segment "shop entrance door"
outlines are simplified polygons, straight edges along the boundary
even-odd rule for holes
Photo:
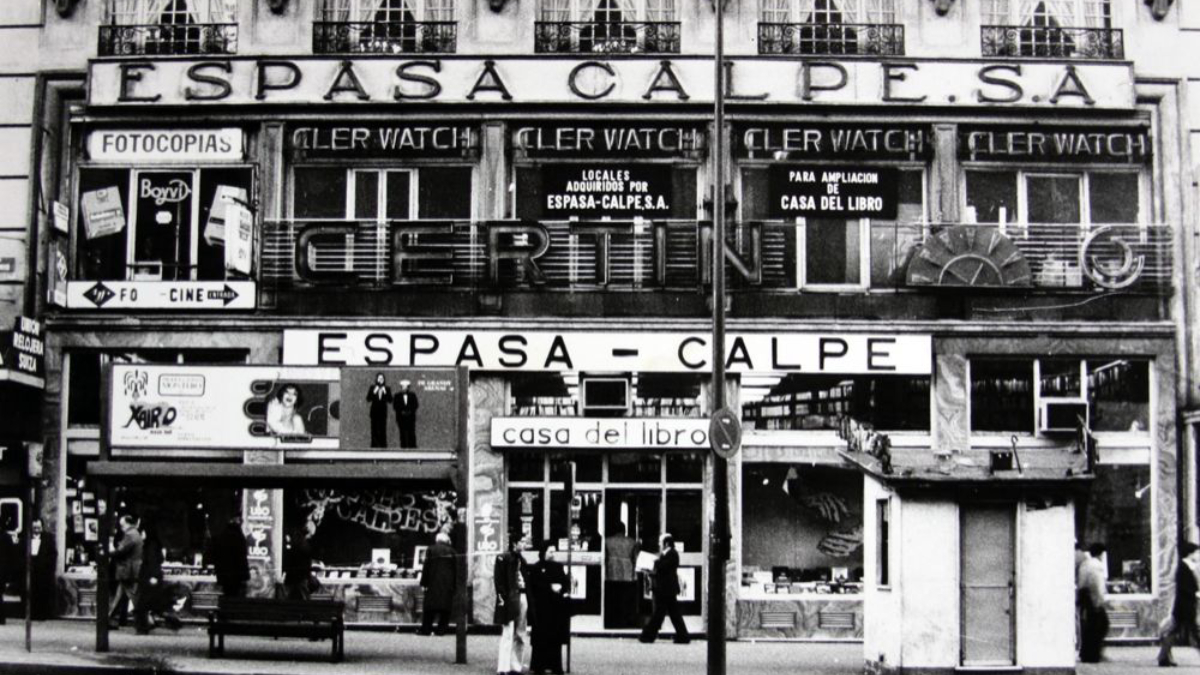
[[[1014,606],[1015,596],[1015,508],[1011,505],[963,505],[960,511],[962,666],[1005,666],[1014,664],[1015,644]]]
[[[644,573],[634,572],[636,551],[658,552],[658,540],[662,530],[661,518],[662,494],[661,489],[611,488],[606,490],[605,501],[604,629],[630,629],[641,628],[652,609],[644,599],[643,586],[647,581]]]

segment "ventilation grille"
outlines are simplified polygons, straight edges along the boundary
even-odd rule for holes
[[[358,612],[369,612],[390,613],[392,609],[392,602],[393,598],[390,596],[358,596],[356,602],[356,608]]]
[[[818,613],[818,627],[821,629],[848,629],[853,630],[856,626],[855,614],[851,612],[822,611]]]
[[[760,615],[760,627],[764,629],[793,629],[796,625],[796,612],[777,611],[779,612],[762,612]]]

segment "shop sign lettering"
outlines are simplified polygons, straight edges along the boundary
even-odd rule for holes
[[[108,129],[94,130],[88,134],[87,147],[89,160],[99,163],[136,163],[141,164],[226,161],[242,161],[244,157],[244,133],[236,128],[216,129]]]
[[[817,217],[838,218],[865,217],[888,220],[896,218],[897,209],[899,172],[894,168],[805,165],[775,165],[770,168],[770,202],[773,215],[786,219]]]
[[[619,168],[612,166],[583,166],[559,164],[542,168],[543,210],[544,217],[565,219],[569,217],[592,218],[602,216],[617,218],[643,217],[648,218],[665,217],[670,214],[672,199],[671,167],[662,165],[649,166],[638,165]]]
[[[395,490],[360,490],[348,493],[330,489],[326,490],[305,490],[300,505],[310,513],[310,517],[319,525],[325,517],[331,513],[344,522],[356,523],[371,530],[384,533],[407,532],[436,533],[447,523],[455,521],[454,493],[438,492],[407,493]]]
[[[15,317],[13,331],[0,333],[0,369],[5,369],[36,378],[42,378],[44,369],[44,354],[45,350],[42,324],[37,320],[26,317]]]
[[[564,125],[548,124],[518,128],[513,134],[513,148],[531,157],[614,157],[663,158],[703,153],[706,146],[706,128],[699,126],[657,125],[642,123],[614,124],[578,124]]]
[[[284,332],[284,363],[289,365],[352,366],[464,366],[481,370],[514,371],[597,371],[708,372],[711,358],[710,335],[702,333],[616,333],[612,332],[484,331],[330,330],[296,329]],[[840,374],[931,374],[932,344],[929,335],[894,334],[732,333],[727,337],[726,368],[733,372],[798,372]]]
[[[290,149],[295,159],[336,158],[395,158],[447,156],[458,157],[479,149],[478,134],[476,128],[465,126],[420,124],[390,125],[348,125],[320,124],[293,128],[288,135]]]
[[[959,126],[960,158],[970,161],[1021,161],[1146,163],[1153,157],[1148,127],[1073,127],[1049,125],[1024,126]]]
[[[624,59],[617,61],[550,59],[517,56],[480,59],[323,58],[296,60],[246,57],[223,59],[97,61],[90,63],[89,105],[316,104],[320,105],[417,104],[432,102],[479,103],[703,103],[714,99],[711,59],[685,57]],[[729,59],[725,96],[741,104],[770,103],[862,104],[964,106],[1019,106],[1043,108],[1132,109],[1134,105],[1132,67],[1127,63],[1032,63],[949,61],[851,61],[775,58],[736,57]]]
[[[927,159],[933,154],[927,128],[923,126],[881,124],[877,125],[815,123],[801,124],[759,124],[735,127],[735,149],[741,157],[753,158],[758,157],[779,159],[781,154],[785,159],[811,158],[838,159],[854,158],[861,159],[887,159],[910,160]]]
[[[240,281],[189,282],[151,281],[121,281],[85,282],[73,281],[66,283],[66,306],[70,308],[118,310],[123,309],[167,309],[214,310],[253,309],[256,303],[256,282]]]
[[[707,420],[665,419],[605,419],[538,417],[516,417],[512,418],[493,418],[491,429],[491,446],[498,447],[605,449],[642,448],[653,449],[681,449],[704,450],[708,448]]]

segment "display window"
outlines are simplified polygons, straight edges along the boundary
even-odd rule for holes
[[[1084,548],[1093,543],[1104,543],[1107,549],[1104,561],[1108,572],[1107,583],[1108,592],[1115,595],[1148,594],[1152,592],[1153,578],[1152,520],[1154,496],[1152,489],[1151,467],[1147,465],[1102,465],[1095,467],[1095,476],[1085,497],[1078,502],[1075,509],[1076,525],[1076,539]]]
[[[597,407],[596,390],[590,384],[586,393],[580,388],[580,373],[523,373],[511,377],[511,411],[514,416],[579,416],[698,417],[703,414],[702,387],[705,376],[689,373],[622,373],[585,375],[584,379],[599,380],[618,394],[608,400],[611,406]],[[588,395],[588,404],[583,400]]]
[[[895,217],[858,217],[802,216],[778,222],[779,187],[773,188],[771,174],[779,168],[756,165],[743,167],[741,174],[743,196],[742,215],[744,220],[769,221],[763,232],[764,273],[783,276],[764,280],[774,286],[783,286],[816,291],[898,287],[903,285],[908,261],[926,235],[925,170],[903,167],[883,180],[890,184],[893,180],[895,193],[885,199],[895,199]],[[815,201],[809,212],[821,213],[820,201]],[[839,165],[812,165],[836,171]],[[847,198],[838,205],[849,208],[851,201]]]
[[[455,495],[452,491],[394,488],[348,489],[333,488],[286,489],[284,517],[285,546],[289,546],[304,532],[306,520],[316,525],[310,541],[317,578],[323,580],[384,578],[395,579],[417,579],[423,563],[423,555],[440,531],[450,534],[456,520]]]
[[[430,166],[399,168],[350,168],[343,166],[296,166],[293,171],[292,214],[295,219],[353,219],[383,222],[388,220],[470,218],[470,200],[462,198],[471,194],[471,166]]]
[[[241,167],[220,168],[83,168],[79,170],[78,225],[76,232],[76,279],[87,280],[175,281],[204,281],[245,278],[232,261],[227,261],[225,224],[233,205],[249,208],[253,191],[253,170]]]
[[[649,578],[644,570],[635,570],[638,553],[657,554],[659,537],[670,532],[680,553],[681,611],[686,615],[700,615],[704,541],[703,454],[698,452],[657,453],[632,450],[616,453],[564,452],[512,452],[505,454],[508,470],[507,525],[512,535],[529,535],[535,544],[548,541],[553,558],[572,565],[572,596],[583,625],[608,628],[640,627],[652,612]],[[575,500],[565,491],[570,462],[575,463]]]
[[[1151,361],[1144,359],[1107,358],[1072,358],[1018,359],[977,357],[970,360],[970,388],[971,428],[974,433],[1014,433],[1031,434],[1074,429],[1078,425],[1077,421],[1062,429],[1057,426],[1055,406],[1079,405],[1079,412],[1086,411],[1088,427],[1094,432],[1124,432],[1142,436],[1149,443],[1150,423]]]
[[[745,463],[742,469],[742,589],[744,598],[789,595],[857,594],[861,592],[863,579],[863,483],[859,472],[836,467],[774,463]]]
[[[843,418],[850,418],[883,431],[929,432],[931,419],[930,376],[856,376],[806,375],[793,373],[780,378],[767,388],[758,387],[748,388],[743,398],[743,418],[749,427],[766,430],[784,430],[839,431]]]

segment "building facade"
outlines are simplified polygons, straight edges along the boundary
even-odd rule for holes
[[[727,4],[727,127],[712,126],[714,5],[677,0],[522,1],[388,0],[62,0],[55,7],[13,2],[12,34],[28,40],[37,67],[14,76],[25,96],[4,132],[31,159],[0,177],[28,213],[6,224],[23,269],[0,288],[47,325],[42,432],[46,459],[37,510],[55,531],[61,615],[90,615],[101,513],[131,511],[155,520],[182,597],[201,610],[215,593],[205,543],[233,514],[245,516],[256,552],[255,593],[271,593],[292,528],[314,519],[324,591],[347,601],[351,622],[410,623],[417,617],[419,552],[447,522],[459,522],[469,556],[473,620],[492,621],[491,556],[518,532],[570,554],[578,630],[630,630],[648,611],[642,575],[612,552],[654,548],[666,531],[680,544],[684,614],[703,631],[712,479],[708,447],[713,161],[726,165],[730,236],[723,246],[729,278],[729,397],[747,432],[728,474],[734,537],[726,620],[737,637],[863,638],[863,591],[887,556],[862,546],[880,491],[843,457],[858,433],[881,432],[896,472],[991,471],[994,456],[1010,452],[1019,471],[1064,467],[1090,478],[1069,494],[1077,541],[1107,543],[1114,639],[1153,636],[1170,603],[1179,530],[1194,534],[1194,443],[1179,439],[1179,419],[1194,402],[1192,307],[1196,116],[1180,58],[1200,19],[1189,4],[1054,1],[768,0]],[[165,399],[191,395],[189,375],[236,399],[248,431],[189,440],[177,432],[190,418]],[[403,425],[401,377],[423,406],[458,382],[434,369],[468,368],[457,432],[435,443],[438,425],[418,409],[414,428]],[[270,406],[292,382],[304,424],[278,432]],[[1020,514],[1036,500],[1016,490],[978,496]],[[153,480],[175,462],[225,480]],[[1020,626],[994,637],[1014,656],[1033,638]],[[274,484],[251,481],[256,466],[302,467]],[[391,405],[366,411],[378,371]],[[1015,576],[1042,561],[1023,554],[1010,565]],[[715,134],[725,134],[727,157],[712,157]],[[964,614],[974,597],[964,589],[951,608]],[[175,376],[170,392],[139,377]],[[963,663],[978,660],[962,630]]]

